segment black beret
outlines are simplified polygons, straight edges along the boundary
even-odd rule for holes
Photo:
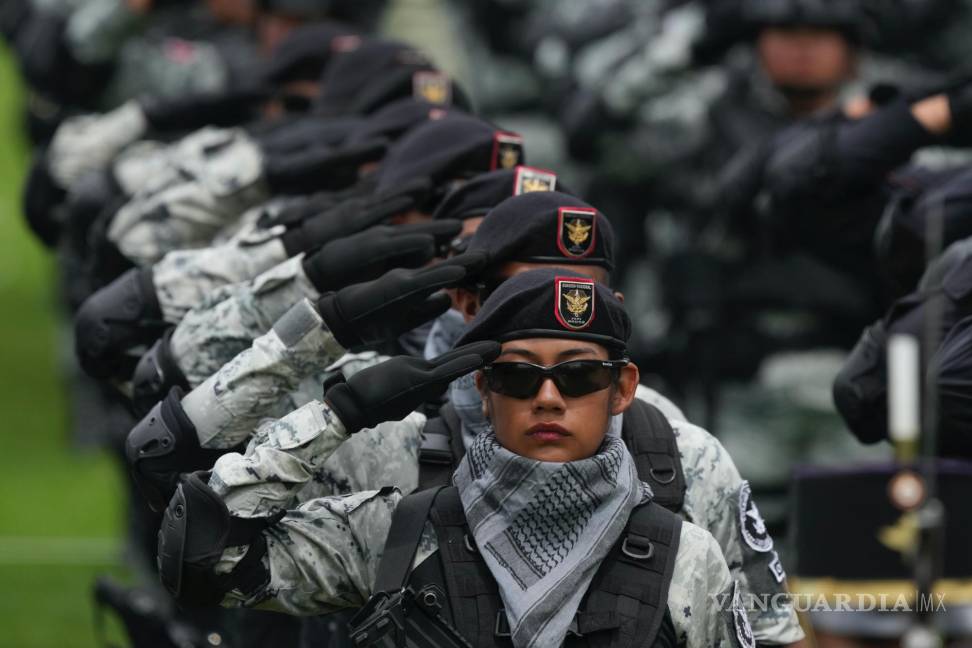
[[[429,121],[413,129],[389,150],[378,173],[378,190],[393,192],[395,188],[420,178],[426,178],[436,185],[444,181],[469,177],[498,168],[512,167],[523,162],[522,139],[518,135],[501,130],[485,120],[459,113],[450,113],[439,119]]]
[[[298,27],[291,31],[279,45],[275,47],[264,69],[264,77],[268,83],[276,85],[295,80],[316,80],[320,78],[325,67],[336,54],[335,49],[332,44],[340,39],[358,39],[357,32],[354,28],[337,22],[323,22]]]
[[[507,198],[529,192],[557,190],[568,195],[574,195],[572,191],[560,185],[556,174],[550,171],[520,165],[511,169],[504,169],[481,174],[453,190],[448,194],[433,216],[437,219],[465,219],[483,216]]]
[[[541,268],[519,274],[503,282],[487,299],[456,346],[478,341],[489,340],[503,342],[516,339],[546,337],[587,340],[606,346],[617,356],[623,354],[631,332],[631,322],[621,303],[607,287],[586,276],[565,269]]]
[[[337,54],[323,72],[321,93],[315,104],[315,113],[324,116],[337,116],[348,114],[376,84],[382,84],[385,79],[403,69],[411,72],[435,69],[432,64],[425,56],[409,45],[396,41],[373,39],[357,41],[338,42],[337,47],[344,50]]]
[[[468,249],[486,252],[489,256],[489,265],[493,266],[510,261],[545,263],[598,265],[612,271],[614,265],[614,235],[607,218],[595,208],[579,198],[559,192],[534,192],[508,198],[490,211],[471,239]]]
[[[401,68],[388,70],[367,83],[350,103],[347,109],[349,113],[367,115],[396,100],[408,97],[421,100],[442,107],[455,106],[467,111],[471,111],[471,103],[464,90],[444,73],[427,66],[406,66]]]
[[[441,118],[451,112],[458,111],[453,107],[435,105],[411,98],[403,98],[390,103],[360,121],[347,136],[347,143],[351,144],[382,139],[393,141],[397,140],[414,128],[428,121]]]

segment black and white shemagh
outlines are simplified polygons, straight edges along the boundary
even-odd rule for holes
[[[622,532],[634,507],[651,498],[651,488],[639,481],[633,460],[621,438],[607,436],[598,453],[590,458],[568,463],[543,462],[522,457],[500,446],[492,429],[476,438],[453,476],[472,535],[499,589],[516,648],[553,648],[560,647],[597,569]]]

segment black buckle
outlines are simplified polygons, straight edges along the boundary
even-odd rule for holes
[[[654,551],[654,546],[652,542],[646,538],[633,534],[629,534],[624,539],[622,543],[621,550],[624,555],[634,560],[649,560],[653,557]]]
[[[419,462],[424,463],[443,465],[451,465],[453,462],[453,457],[448,437],[442,434],[428,433],[423,432],[419,452]]]
[[[497,613],[496,619],[494,625],[494,637],[511,637],[511,629],[505,613],[505,609],[500,608]]]
[[[467,550],[471,553],[478,553],[478,549],[475,544],[471,542],[468,534],[464,534],[464,543]]]
[[[673,466],[662,471],[670,474],[667,479],[663,479],[659,477],[657,472],[655,468],[652,468],[648,471],[651,478],[660,484],[665,485],[672,483],[676,477],[676,471]]]

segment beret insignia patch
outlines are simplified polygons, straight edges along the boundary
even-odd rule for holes
[[[596,238],[596,209],[563,207],[558,210],[557,239],[558,247],[564,256],[571,258],[582,258],[588,256],[593,251]]]
[[[557,178],[555,173],[531,167],[522,166],[518,166],[516,170],[513,196],[515,196],[525,193],[555,191]]]
[[[513,133],[495,133],[494,138],[490,170],[509,169],[521,164],[524,160],[523,145],[523,138]]]
[[[594,320],[595,300],[595,285],[592,279],[557,277],[555,281],[555,316],[560,324],[569,330],[581,330],[590,326]]]
[[[447,76],[438,72],[430,71],[419,71],[414,74],[412,80],[414,98],[436,105],[452,105],[452,87],[451,82]]]

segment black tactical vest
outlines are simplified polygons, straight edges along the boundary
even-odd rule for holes
[[[684,501],[685,481],[674,432],[666,417],[655,406],[636,399],[624,414],[621,436],[634,460],[640,479],[650,485],[655,496],[653,501],[673,512],[680,512]],[[417,491],[450,484],[452,475],[465,453],[461,432],[461,422],[452,404],[448,403],[439,410],[440,416],[427,422],[423,430],[419,458],[419,483]]]
[[[439,609],[442,621],[460,634],[474,648],[511,648],[510,630],[497,585],[469,533],[458,492],[455,487],[442,487],[412,494],[401,501],[394,514],[385,553],[379,566],[375,587],[376,593],[401,590],[403,584],[424,601]],[[600,566],[579,608],[564,644],[565,648],[621,648],[674,647],[678,642],[667,604],[682,522],[677,515],[652,502],[634,509],[624,531]],[[408,574],[426,520],[432,523],[440,549]],[[366,625],[367,617],[357,627]]]

